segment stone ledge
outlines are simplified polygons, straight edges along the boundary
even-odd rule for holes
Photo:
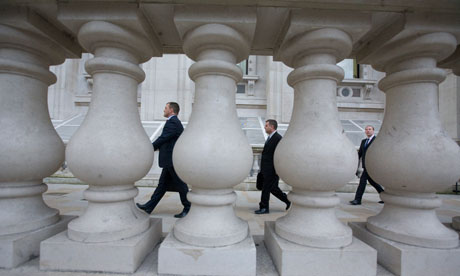
[[[53,224],[36,230],[15,234],[0,236],[0,268],[13,268],[39,255],[40,251],[40,242],[66,229],[67,225],[74,216],[61,216],[59,221]]]
[[[304,276],[311,275],[346,276],[358,275],[362,276],[369,275],[375,276],[377,272],[377,251],[354,237],[352,244],[346,247],[333,249],[318,248],[299,245],[288,241],[278,236],[275,231],[275,222],[265,222],[265,243],[268,251],[280,275],[300,275]]]
[[[252,276],[256,275],[256,248],[252,236],[249,235],[246,239],[239,243],[233,245],[221,247],[200,247],[186,244],[177,240],[171,231],[160,246],[158,255],[158,275],[170,274],[179,275],[248,275]]]
[[[460,267],[460,247],[452,249],[440,249],[426,248],[409,245],[389,240],[378,236],[368,231],[364,222],[354,222],[349,224],[353,231],[354,236],[358,238],[374,248],[378,251],[378,261],[384,268],[397,275],[411,276],[428,275],[433,275],[454,276],[459,275]]]
[[[40,270],[69,271],[93,271],[104,272],[127,273],[133,273],[141,264],[147,255],[155,248],[156,244],[160,241],[162,232],[161,225],[161,219],[155,218],[151,218],[151,225],[146,231],[141,234],[131,238],[114,242],[98,243],[83,243],[70,240],[67,236],[67,231],[62,232],[42,242],[40,252]]]

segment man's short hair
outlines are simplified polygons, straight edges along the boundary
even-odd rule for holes
[[[277,129],[278,124],[276,120],[272,119],[269,119],[265,121],[270,125],[273,126],[273,127],[276,131]]]
[[[374,130],[375,132],[375,130],[374,126],[370,125],[366,125],[365,130],[367,127],[371,127],[373,131]]]
[[[169,102],[166,104],[168,104],[170,108],[172,108],[175,114],[178,115],[180,110],[179,104],[175,102]]]

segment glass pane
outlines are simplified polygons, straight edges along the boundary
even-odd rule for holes
[[[59,135],[64,142],[68,142],[72,136],[77,130],[79,126],[65,126],[65,125],[60,127],[56,130]]]
[[[247,87],[243,84],[239,84],[237,85],[237,89],[236,93],[240,93],[244,94],[245,92],[245,88]]]
[[[361,142],[366,136],[364,132],[345,132],[346,135],[353,144],[355,147],[359,147]]]
[[[248,139],[249,144],[264,144],[265,142],[265,140],[262,132],[258,129],[259,130],[247,129],[243,129],[243,131]]]
[[[241,125],[241,127],[244,128],[256,128],[260,129],[260,125],[259,121],[257,117],[241,117],[239,118]]]
[[[247,75],[248,73],[247,60],[245,60],[240,63],[236,65],[239,66],[241,69],[243,73],[243,75]]]
[[[345,72],[345,74],[344,78],[347,79],[353,79],[354,75],[354,64],[353,59],[346,59],[336,64],[341,67],[342,67]]]

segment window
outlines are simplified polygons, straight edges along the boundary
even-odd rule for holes
[[[248,75],[248,60],[245,60],[236,65],[239,66],[241,68],[243,75]]]
[[[349,97],[351,94],[351,92],[349,88],[347,87],[346,87],[342,89],[341,92],[342,97]]]
[[[344,80],[345,79],[350,79],[359,78],[359,63],[358,65],[355,59],[346,59],[336,64],[339,66],[343,68],[345,72]]]
[[[237,85],[237,89],[236,93],[240,93],[244,94],[246,89],[246,88],[245,84],[239,84]]]
[[[341,99],[348,98],[346,99],[357,98],[361,98],[361,94],[362,88],[358,87],[343,86],[339,86],[338,88],[337,86],[337,96],[341,98]]]

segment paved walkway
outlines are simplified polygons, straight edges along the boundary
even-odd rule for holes
[[[270,209],[270,214],[262,215],[256,215],[252,212],[257,209],[261,193],[257,191],[237,191],[237,200],[235,209],[238,216],[249,222],[250,229],[257,246],[257,275],[274,276],[278,274],[267,252],[263,243],[264,221],[273,221],[285,214],[285,204],[271,196]],[[51,184],[44,196],[46,202],[49,206],[59,209],[62,215],[81,215],[87,205],[87,201],[83,198],[83,192],[87,185]],[[344,222],[363,222],[370,216],[377,214],[384,205],[376,203],[380,200],[377,193],[365,193],[362,206],[352,206],[347,203],[354,198],[354,193],[338,193],[341,202],[336,211],[340,220]],[[176,220],[173,215],[180,212],[182,207],[177,193],[168,192],[150,216],[163,219],[163,236],[168,233]],[[81,272],[54,272],[38,271],[38,259],[34,259],[15,269],[5,270],[0,269],[0,276],[17,276],[21,275],[48,276],[81,276],[122,275],[118,274],[85,273]],[[436,211],[442,223],[450,223],[453,216],[460,216],[460,195],[440,195],[443,201],[443,206]],[[157,247],[146,259],[139,269],[132,275],[137,276],[157,275]],[[139,194],[134,201],[143,203],[149,199],[154,188],[139,187]],[[393,275],[379,265],[377,276],[383,276]]]

